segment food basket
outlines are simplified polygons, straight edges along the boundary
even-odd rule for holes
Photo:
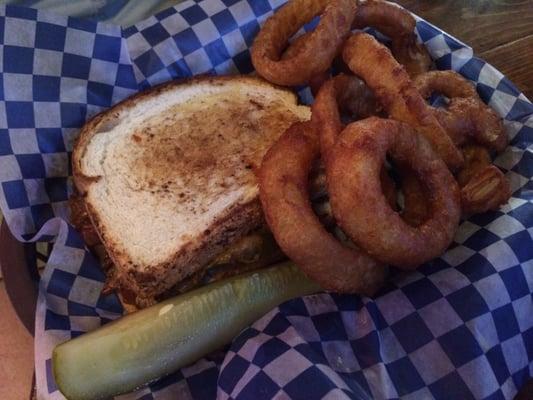
[[[471,49],[427,22],[418,19],[417,32],[439,69],[454,69],[476,84],[479,95],[503,117],[512,144],[495,162],[506,174],[512,186],[512,200],[499,211],[476,216],[462,223],[451,249],[442,257],[409,274],[395,274],[388,287],[373,299],[324,293],[293,300],[274,309],[242,333],[227,348],[121,399],[218,398],[372,398],[513,398],[533,374],[533,204],[533,152],[533,105],[498,70],[474,56]],[[119,317],[123,311],[115,295],[101,296],[104,277],[96,260],[86,249],[79,235],[68,223],[67,199],[71,191],[69,156],[74,138],[85,120],[138,91],[171,79],[205,73],[251,73],[248,49],[261,24],[283,1],[186,1],[127,28],[60,16],[24,7],[5,6],[0,9],[4,26],[2,103],[5,107],[0,134],[0,206],[13,236],[27,244],[9,247],[0,261],[3,268],[27,270],[25,257],[34,271],[38,252],[32,243],[53,243],[39,285],[35,322],[37,395],[43,399],[62,399],[52,376],[50,355],[55,345]],[[309,90],[301,89],[301,99],[309,101]],[[28,273],[26,284],[36,275]]]

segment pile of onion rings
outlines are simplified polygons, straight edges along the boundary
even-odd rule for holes
[[[501,119],[480,98],[471,83],[453,71],[434,71],[429,53],[417,40],[415,32],[416,21],[407,10],[382,0],[291,0],[265,22],[252,47],[252,61],[258,74],[276,84],[288,86],[309,84],[315,97],[311,121],[295,124],[285,132],[267,153],[258,172],[260,196],[267,222],[281,248],[303,271],[327,290],[372,295],[385,281],[388,266],[411,270],[441,255],[451,243],[462,217],[497,209],[508,201],[511,194],[510,186],[501,170],[492,164],[492,157],[506,149],[508,141]],[[292,38],[303,25],[320,14],[320,20],[314,31]],[[389,48],[361,29],[371,27],[390,39]],[[444,106],[437,107],[427,102],[436,95],[444,97]]]
[[[370,295],[382,284],[386,274],[385,266],[375,261],[362,251],[344,245],[334,238],[321,224],[312,209],[307,185],[309,172],[312,164],[319,155],[318,137],[314,128],[310,123],[299,123],[291,127],[269,151],[265,156],[259,175],[262,203],[267,221],[275,235],[276,240],[285,253],[299,265],[307,275],[316,280],[326,289],[344,292],[357,292]],[[335,254],[335,258],[331,260],[331,254]],[[297,216],[297,218],[286,218],[289,216]],[[336,273],[330,273],[332,267]],[[352,279],[345,279],[348,275]]]

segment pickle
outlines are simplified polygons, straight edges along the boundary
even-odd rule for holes
[[[127,315],[100,328],[59,345],[53,351],[53,373],[60,391],[70,400],[88,400],[105,399],[118,394],[129,392],[192,363],[211,352],[230,342],[238,333],[270,310],[284,301],[318,291],[319,287],[311,281],[292,263],[283,263],[272,267],[223,280],[173,298],[143,310]]]

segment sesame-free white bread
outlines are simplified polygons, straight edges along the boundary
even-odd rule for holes
[[[75,184],[84,198],[87,210],[95,227],[116,267],[120,286],[145,302],[152,302],[153,298],[203,266],[227,245],[260,225],[262,218],[254,169],[273,142],[295,121],[308,119],[310,115],[308,107],[298,105],[295,94],[256,78],[240,77],[204,77],[162,85],[133,97],[92,119],[82,130],[73,153],[73,171]]]

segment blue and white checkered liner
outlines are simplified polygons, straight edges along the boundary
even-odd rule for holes
[[[503,117],[512,144],[496,161],[512,183],[513,197],[502,210],[473,217],[461,225],[451,249],[445,255],[413,273],[396,275],[388,288],[374,299],[322,294],[294,300],[280,306],[240,334],[226,351],[201,361],[123,399],[218,398],[225,399],[302,398],[511,399],[533,372],[533,106],[500,72],[473,55],[471,49],[420,19],[416,28],[440,69],[455,69],[474,82],[481,96]],[[55,344],[95,328],[123,313],[115,296],[101,296],[103,273],[68,221],[66,201],[70,192],[70,153],[75,136],[86,119],[139,90],[167,80],[203,73],[246,73],[252,71],[248,49],[262,22],[286,0],[208,0],[183,2],[127,29],[13,6],[0,7],[0,207],[13,233],[22,241],[56,241],[41,282],[36,321],[36,363],[38,399],[63,399],[51,376],[50,354]]]

